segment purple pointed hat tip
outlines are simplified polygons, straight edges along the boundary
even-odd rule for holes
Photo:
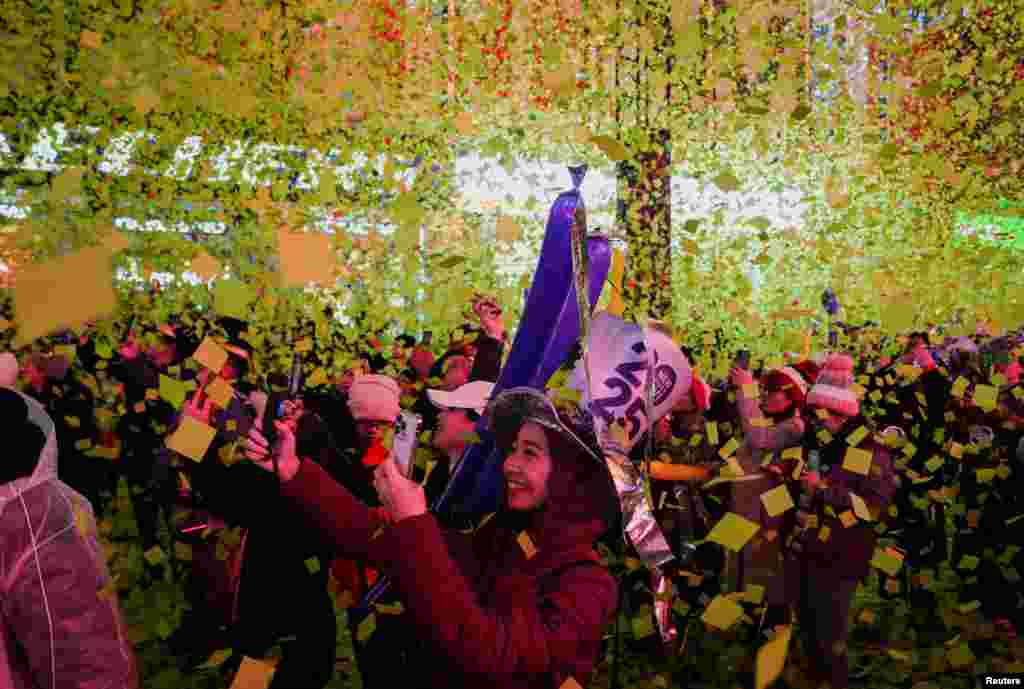
[[[577,166],[569,166],[569,171],[571,176],[573,188],[575,190],[579,190],[586,174],[588,170],[588,166],[585,164]]]

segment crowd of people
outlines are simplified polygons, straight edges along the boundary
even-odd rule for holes
[[[610,576],[594,543],[622,539],[618,500],[598,442],[544,392],[518,388],[493,394],[510,341],[499,304],[481,297],[472,304],[477,322],[464,326],[443,346],[407,335],[357,343],[358,362],[336,380],[295,393],[293,372],[256,372],[244,322],[195,314],[149,329],[132,324],[117,351],[104,351],[87,331],[39,340],[28,354],[0,353],[0,401],[9,411],[16,444],[0,484],[4,641],[0,645],[0,687],[132,687],[140,685],[96,525],[126,481],[143,550],[191,545],[191,612],[169,642],[190,668],[225,646],[257,659],[286,637],[271,688],[324,688],[335,672],[337,624],[330,589],[353,607],[383,574],[392,582],[372,620],[348,615],[361,680],[365,687],[466,685],[483,680],[502,687],[587,685],[601,656],[603,638],[620,605],[635,610],[652,601],[651,587],[627,585]],[[1020,337],[944,337],[935,329],[901,337],[901,353],[889,359],[858,351],[787,357],[785,365],[767,369],[740,355],[724,381],[693,373],[688,393],[632,450],[632,459],[650,472],[652,509],[681,564],[672,574],[674,594],[698,612],[720,595],[756,590],[762,643],[780,625],[795,624],[805,642],[791,654],[790,683],[846,689],[851,599],[872,568],[884,571],[881,595],[906,597],[916,607],[939,614],[923,568],[965,568],[959,602],[980,612],[1009,637],[1024,627],[1024,521],[1024,396]],[[430,513],[472,443],[482,418],[503,455],[504,504],[493,517],[469,524]],[[420,446],[408,471],[389,452],[389,436],[403,410],[422,418]],[[758,526],[754,537],[727,549],[710,534],[726,518]],[[306,371],[335,354],[323,347],[294,354]],[[203,444],[194,442],[194,429],[213,429]],[[880,549],[880,536],[896,543]]]

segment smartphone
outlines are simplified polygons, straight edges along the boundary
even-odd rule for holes
[[[424,347],[431,345],[432,341],[433,333],[430,331],[426,331],[423,335],[421,343]]]
[[[402,411],[396,420],[392,442],[393,457],[403,476],[410,479],[414,465],[413,459],[418,439],[418,433],[422,420],[420,416],[407,411]]]
[[[748,371],[750,366],[751,355],[748,350],[740,350],[737,354],[735,361],[737,367]]]

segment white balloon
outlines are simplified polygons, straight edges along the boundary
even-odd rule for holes
[[[612,423],[624,418],[628,452],[654,422],[669,412],[689,391],[692,380],[691,367],[682,351],[667,335],[651,328],[645,329],[602,311],[594,317],[588,342],[592,399],[589,406],[599,438]],[[581,359],[570,377],[569,386],[581,394],[581,407],[587,405],[583,363]],[[654,376],[653,411],[649,419],[646,405],[646,388],[652,367]]]

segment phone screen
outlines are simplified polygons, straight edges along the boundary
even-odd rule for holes
[[[736,366],[740,368],[745,370],[749,370],[751,356],[749,351],[741,350],[736,357]]]
[[[431,331],[426,331],[423,336],[421,345],[428,346],[432,343],[432,338],[433,334]]]

